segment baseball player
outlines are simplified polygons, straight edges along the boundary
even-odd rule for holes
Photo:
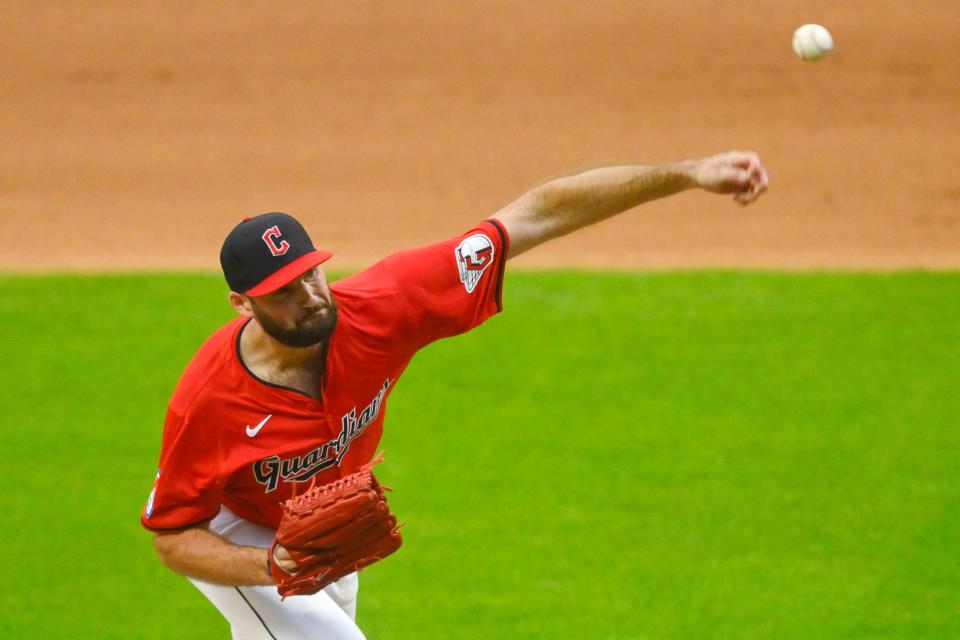
[[[329,284],[321,267],[332,253],[316,249],[303,227],[289,214],[269,213],[244,220],[227,235],[221,251],[221,264],[238,317],[215,332],[200,348],[184,372],[169,402],[156,480],[140,520],[153,533],[158,554],[168,567],[188,578],[227,618],[234,638],[364,638],[355,623],[358,580],[354,572],[313,595],[280,598],[267,562],[284,501],[313,483],[326,484],[358,469],[372,459],[382,434],[387,400],[415,352],[433,341],[466,332],[502,309],[501,295],[506,260],[545,242],[650,201],[692,188],[730,195],[739,203],[750,204],[767,188],[767,175],[755,153],[731,152],[701,159],[654,166],[610,166],[548,181],[528,192],[464,234],[442,242],[390,255],[362,272]],[[275,564],[293,573],[298,568],[282,546],[272,551]]]

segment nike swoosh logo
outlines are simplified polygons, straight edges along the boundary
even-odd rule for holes
[[[251,428],[248,424],[246,427],[246,434],[250,437],[256,436],[266,423],[272,416],[272,414],[267,416],[254,428]]]

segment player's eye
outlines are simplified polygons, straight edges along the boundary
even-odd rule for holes
[[[305,281],[312,281],[316,279],[318,275],[318,270],[315,266],[314,268],[308,271],[304,274],[302,279]]]

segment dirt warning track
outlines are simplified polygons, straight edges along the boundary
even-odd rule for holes
[[[241,216],[274,209],[302,218],[317,243],[337,253],[331,268],[361,267],[392,250],[453,235],[545,178],[598,164],[658,162],[743,147],[759,151],[771,173],[771,190],[756,206],[742,209],[727,199],[692,193],[646,207],[523,256],[519,265],[622,267],[750,266],[801,268],[960,268],[960,150],[955,133],[960,130],[960,4],[943,0],[912,3],[761,0],[750,4],[715,2],[439,2],[177,2],[134,4],[111,1],[7,4],[8,30],[0,46],[0,135],[0,270],[188,268],[216,269],[220,240]],[[793,28],[805,22],[825,23],[834,35],[837,50],[821,63],[801,63],[789,47]]]

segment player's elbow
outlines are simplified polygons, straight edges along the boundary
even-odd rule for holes
[[[154,548],[162,563],[170,569],[171,559],[173,554],[175,545],[172,541],[171,534],[155,532],[153,538]]]
[[[504,226],[510,239],[510,252],[509,257],[514,257],[554,237],[562,235],[557,227],[557,219],[548,208],[540,192],[535,189],[496,213],[494,217],[500,221]]]
[[[153,540],[155,550],[161,561],[167,568],[177,573],[183,574],[183,546],[184,548],[183,532],[155,532]]]

